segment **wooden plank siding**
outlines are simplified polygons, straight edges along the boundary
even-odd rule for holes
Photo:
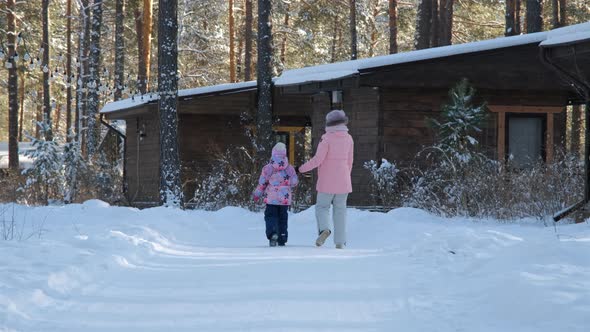
[[[130,203],[137,206],[152,205],[151,203],[159,201],[159,149],[159,121],[157,117],[157,113],[153,112],[152,113],[133,118],[126,119],[127,127],[125,145],[125,150],[127,173],[126,171],[128,189],[127,198]],[[140,138],[140,132],[144,134]]]

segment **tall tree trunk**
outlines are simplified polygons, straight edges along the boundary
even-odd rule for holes
[[[177,73],[177,60],[178,56],[177,35],[178,22],[177,17],[177,0],[160,0],[158,22],[158,50],[158,89],[160,97],[159,102],[160,132],[160,201],[163,205],[181,207],[183,203],[183,194],[181,186],[181,172],[178,139],[178,116],[177,111],[178,93],[177,76],[169,73]]]
[[[143,0],[143,11],[140,22],[136,20],[136,29],[138,28],[137,24],[139,24],[141,33],[138,36],[139,59],[138,64],[138,90],[144,95],[149,89],[151,58],[151,43],[152,25],[153,15],[152,10],[153,4],[152,0]]]
[[[389,0],[389,11],[388,9],[389,15],[389,53],[394,54],[398,52],[397,35],[398,30],[397,25],[397,0]]]
[[[80,26],[79,30],[78,47],[78,78],[76,84],[76,93],[75,130],[76,140],[80,142],[84,154],[86,154],[86,140],[84,135],[82,135],[82,129],[85,125],[84,117],[86,113],[87,99],[87,91],[88,59],[90,36],[90,11],[89,0],[82,0],[79,2],[79,22]]]
[[[566,0],[558,0],[559,2],[559,25],[562,26],[566,26],[567,24],[567,13]]]
[[[243,29],[241,29],[242,33],[239,34],[240,38],[238,40],[238,46],[236,58],[236,81],[240,81],[242,77],[243,67],[242,58],[244,42]]]
[[[88,112],[87,116],[88,120],[87,129],[87,137],[88,155],[93,156],[98,145],[98,134],[97,117],[99,105],[100,68],[101,64],[100,58],[101,56],[101,49],[100,42],[102,23],[102,8],[103,0],[94,0],[92,15],[90,52],[89,61],[88,100]]]
[[[244,39],[245,39],[244,62],[244,75],[245,81],[249,81],[253,78],[251,76],[252,64],[252,50],[253,28],[253,21],[252,4],[252,0],[245,0],[245,34]]]
[[[339,19],[338,16],[334,16],[334,27],[332,39],[331,52],[331,58],[330,62],[333,63],[336,61],[336,47],[338,40],[338,31],[339,33],[338,23]]]
[[[559,13],[559,0],[551,0],[552,6],[552,13],[551,24],[553,29],[557,28],[560,26]]]
[[[358,55],[357,37],[356,18],[356,0],[349,0],[349,7],[350,13],[349,17],[350,21],[350,26],[351,44],[350,48],[351,52],[351,60],[353,60],[357,59]]]
[[[41,140],[41,134],[40,129],[38,124],[43,121],[43,103],[38,101],[38,98],[35,98],[36,111],[34,127],[35,129],[35,138],[39,140],[40,138]],[[36,97],[41,96],[42,96],[42,88],[36,91]]]
[[[49,141],[53,138],[51,119],[50,89],[49,81],[50,75],[49,58],[49,0],[42,0],[42,14],[43,26],[42,28],[43,32],[42,41],[43,57],[42,61],[43,81],[43,98],[44,120],[47,124],[47,130],[45,133],[45,139]]]
[[[452,45],[452,34],[453,18],[454,12],[453,10],[454,0],[440,0],[439,17],[440,17],[439,22],[440,27],[439,40],[438,46]]]
[[[66,17],[67,15],[66,30],[66,49],[67,47],[66,56],[66,141],[71,142],[72,111],[71,103],[72,101],[72,67],[71,69],[72,61],[72,44],[71,39],[72,25],[71,27],[72,19],[72,0],[67,0]]]
[[[440,45],[438,45],[439,39],[439,11],[438,0],[432,0],[432,6],[431,8],[432,12],[431,16],[430,37],[430,47],[436,47]]]
[[[538,32],[542,31],[543,27],[542,12],[542,0],[527,0],[526,20],[527,22],[527,33],[531,33]]]
[[[114,100],[116,101],[122,99],[122,92],[124,84],[125,52],[124,27],[125,11],[125,0],[116,0],[115,9],[115,57],[114,80]]]
[[[272,138],[272,112],[273,108],[272,101],[272,60],[273,56],[272,51],[272,30],[270,22],[271,16],[271,0],[258,0],[258,27],[257,46],[258,52],[257,59],[257,75],[258,105],[256,117],[256,137],[257,159],[260,165],[267,158],[271,150]]]
[[[577,156],[581,155],[580,154],[580,149],[582,145],[582,141],[581,136],[583,119],[582,118],[582,107],[579,105],[573,105],[571,114],[572,118],[571,125],[571,134],[570,151]]]
[[[515,4],[514,18],[515,22],[514,25],[515,29],[515,33],[516,35],[520,35],[522,31],[521,24],[521,8],[522,0],[512,0]]]
[[[21,142],[23,141],[23,134],[24,112],[25,90],[25,71],[23,70],[20,74],[20,85],[19,90],[20,98],[19,96],[20,103],[19,101],[20,112],[18,130],[18,141]]]
[[[516,35],[515,18],[516,13],[515,12],[515,0],[505,0],[505,36],[511,36]]]
[[[284,64],[286,60],[287,35],[287,31],[289,26],[290,13],[289,15],[290,6],[288,2],[287,4],[286,13],[285,12],[284,23],[284,31],[281,44],[280,55],[281,66],[284,68]]]
[[[54,110],[55,112],[55,120],[54,118],[55,126],[55,134],[56,132],[59,138],[60,121],[61,115],[61,105],[57,104],[56,105]]]
[[[8,58],[9,67],[8,72],[8,102],[9,110],[8,114],[9,132],[9,168],[17,171],[19,166],[18,145],[18,113],[19,109],[18,100],[18,79],[17,64],[14,60],[17,45],[16,42],[16,25],[15,4],[15,0],[7,0],[6,6],[7,12],[7,24]]]
[[[235,50],[234,23],[233,4],[233,0],[229,0],[229,55],[230,77],[230,82],[236,82],[235,57]]]
[[[378,33],[376,25],[376,21],[378,16],[379,16],[379,2],[375,3],[371,2],[372,8],[373,6],[369,23],[371,32],[370,35],[370,39],[368,56],[373,58],[375,51],[375,50],[378,40]]]
[[[420,0],[418,8],[416,24],[415,41],[415,48],[419,50],[420,49],[425,49],[430,47],[431,16],[432,12],[432,0]]]

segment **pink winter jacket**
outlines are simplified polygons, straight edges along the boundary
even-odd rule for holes
[[[328,126],[327,133],[323,135],[316,152],[315,156],[305,164],[299,167],[299,171],[303,173],[310,171],[317,167],[318,169],[318,178],[316,188],[317,191],[322,193],[337,194],[352,193],[351,174],[353,162],[354,146],[353,140],[347,131],[331,131]]]
[[[280,154],[276,155],[273,149],[273,155],[269,163],[263,167],[259,180],[258,185],[254,191],[253,195],[256,200],[262,198],[265,204],[276,205],[290,205],[292,200],[292,195],[291,188],[296,186],[298,183],[298,178],[294,169],[288,162],[288,158],[285,156]]]

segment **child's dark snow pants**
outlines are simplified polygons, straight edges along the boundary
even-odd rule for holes
[[[273,234],[278,234],[278,243],[283,244],[287,242],[288,236],[288,210],[289,206],[283,205],[273,205],[267,204],[265,212],[266,232],[267,239],[271,240],[270,239]]]

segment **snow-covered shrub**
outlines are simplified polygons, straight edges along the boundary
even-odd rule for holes
[[[64,202],[68,203],[74,201],[78,190],[81,178],[85,175],[88,170],[87,162],[83,156],[79,141],[73,140],[65,144],[63,148],[63,157],[64,179],[63,194]]]
[[[222,152],[217,152],[215,159],[212,163],[210,172],[203,172],[197,176],[196,182],[196,187],[193,198],[188,202],[193,204],[198,208],[212,210],[216,210],[226,206],[238,206],[253,209],[255,206],[252,200],[252,192],[257,182],[259,174],[256,165],[254,156],[243,146],[232,147]]]
[[[61,187],[63,182],[63,173],[61,153],[57,136],[50,140],[45,139],[45,132],[49,129],[49,125],[45,122],[39,122],[38,124],[42,138],[38,139],[32,136],[28,135],[32,142],[33,149],[26,151],[25,155],[29,157],[33,160],[33,165],[23,171],[23,175],[27,178],[23,190],[28,193],[26,200],[34,202],[40,201],[47,204],[49,200],[59,196]]]
[[[579,159],[573,155],[562,152],[557,152],[553,161],[547,163],[540,161],[525,169],[517,169],[510,161],[503,163],[481,157],[467,163],[461,162],[450,165],[447,158],[444,162],[435,161],[414,175],[412,189],[405,205],[416,207],[444,216],[465,216],[509,220],[528,217],[533,217],[544,221],[554,213],[581,200],[583,193],[583,166]]]
[[[201,209],[216,210],[228,206],[237,206],[255,210],[259,208],[260,204],[253,201],[252,194],[257,184],[263,165],[256,165],[255,156],[244,146],[233,146],[222,152],[217,151],[213,160],[210,171],[202,171],[195,179],[196,186],[193,198],[187,203]],[[312,205],[312,189],[314,185],[311,178],[299,176],[300,183],[293,190],[292,208],[296,210]]]
[[[22,195],[23,203],[30,204],[47,204],[51,201],[55,201],[68,203],[79,202],[90,199],[100,199],[111,204],[121,203],[123,199],[123,190],[122,186],[123,180],[120,160],[109,160],[102,151],[97,152],[90,160],[83,154],[80,143],[74,140],[66,143],[57,143],[62,141],[57,136],[48,141],[43,138],[38,139],[29,135],[34,149],[27,151],[26,155],[33,159],[33,163],[31,167],[24,170],[22,174],[26,181],[18,190]],[[39,123],[42,138],[48,127],[46,123]]]
[[[368,161],[364,163],[363,167],[370,172],[371,177],[372,193],[375,205],[387,206],[388,207],[399,205],[401,197],[398,186],[398,174],[400,171],[395,164],[385,159],[382,159],[380,164],[373,160]]]

